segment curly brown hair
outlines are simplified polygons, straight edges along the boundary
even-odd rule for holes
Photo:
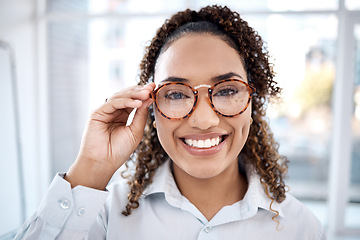
[[[281,91],[274,79],[274,74],[272,66],[269,62],[269,54],[263,43],[262,39],[240,16],[237,12],[232,11],[228,8],[215,5],[202,8],[198,12],[188,9],[174,15],[161,26],[147,48],[140,66],[140,86],[153,81],[156,62],[163,50],[175,40],[186,34],[199,32],[212,34],[220,37],[236,50],[241,58],[248,76],[249,83],[257,89],[252,98],[252,113],[253,123],[250,128],[248,139],[239,155],[239,159],[245,159],[246,163],[253,165],[259,175],[267,195],[271,200],[270,209],[276,213],[273,219],[280,214],[271,208],[274,200],[280,203],[285,199],[285,185],[283,179],[287,171],[287,159],[278,153],[278,145],[275,141],[266,120],[266,106],[271,98],[277,98]],[[123,214],[128,215],[139,206],[139,199],[145,189],[151,182],[157,168],[168,159],[168,155],[160,144],[157,133],[152,124],[154,120],[154,109],[150,107],[143,138],[136,150],[131,157],[136,163],[136,168],[129,181],[130,186],[129,201]],[[190,27],[185,30],[181,30],[185,24],[207,22],[216,27],[195,29]]]

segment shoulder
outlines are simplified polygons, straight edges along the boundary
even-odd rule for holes
[[[318,219],[314,216],[314,215],[305,205],[292,195],[288,193],[287,192],[286,197],[286,198],[280,205],[285,217],[287,218],[298,219],[306,219],[314,221]]]
[[[310,210],[310,209],[292,195],[288,193],[285,200],[280,204],[282,211],[284,215],[283,222],[280,218],[280,228],[282,224],[296,231],[296,229],[304,236],[311,236],[310,240],[311,239],[323,239],[325,235],[324,230],[320,222],[314,214]]]
[[[110,184],[109,185],[107,188],[108,192],[109,190],[110,196],[106,204],[107,205],[109,206],[109,204],[113,205],[114,204],[125,206],[127,202],[128,198],[127,197],[130,190],[130,188],[127,180],[122,178],[120,178]]]
[[[125,207],[128,201],[127,196],[129,192],[129,185],[125,179],[118,179],[108,185],[106,189],[109,193],[108,197],[100,212],[98,217],[97,222],[99,222],[103,229],[107,230],[112,221],[118,222],[122,217],[122,211],[125,210]]]

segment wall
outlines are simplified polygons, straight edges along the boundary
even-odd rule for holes
[[[11,44],[15,54],[15,61],[17,84],[18,97],[20,122],[20,140],[22,148],[23,163],[24,169],[26,208],[26,215],[27,217],[35,211],[49,183],[49,177],[45,175],[50,171],[41,171],[41,169],[47,168],[47,160],[40,156],[46,155],[47,147],[40,146],[39,142],[44,142],[44,138],[40,139],[42,132],[46,131],[46,126],[40,126],[39,124],[47,121],[39,118],[44,114],[38,114],[43,110],[38,108],[40,99],[39,91],[39,87],[38,60],[38,26],[35,20],[37,1],[33,0],[2,0],[0,3],[0,39]]]

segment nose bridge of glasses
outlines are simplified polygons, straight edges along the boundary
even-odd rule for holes
[[[209,90],[208,93],[208,94],[202,96],[198,95],[198,99],[197,100],[194,104],[194,110],[200,105],[201,105],[202,100],[200,99],[204,98],[204,99],[209,106],[209,107],[213,108],[212,105],[210,98],[210,94],[211,94]],[[212,86],[207,84],[202,84],[198,85],[192,88],[195,89],[197,93],[195,94],[199,94],[199,93],[198,89],[203,88],[208,88],[206,89],[210,90]]]
[[[193,87],[195,90],[199,90],[197,89],[205,87],[207,88],[211,88],[211,85],[205,84],[202,84],[198,85],[194,87]]]

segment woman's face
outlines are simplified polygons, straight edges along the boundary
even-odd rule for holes
[[[238,167],[237,158],[245,143],[249,132],[251,113],[251,105],[240,115],[230,118],[221,116],[214,112],[207,99],[208,95],[207,88],[199,88],[199,95],[197,106],[190,116],[181,120],[170,120],[160,115],[158,111],[154,110],[158,136],[161,144],[172,160],[176,170],[196,178],[207,179],[223,174],[228,170]],[[192,87],[203,84],[212,85],[217,81],[230,78],[247,81],[246,73],[238,53],[219,37],[208,34],[190,34],[184,36],[172,43],[168,49],[159,56],[155,70],[155,80],[156,86],[168,82],[170,77],[174,82],[174,78],[180,78]],[[211,147],[205,148],[188,145],[189,139],[205,141],[209,139],[221,140],[219,144]]]

